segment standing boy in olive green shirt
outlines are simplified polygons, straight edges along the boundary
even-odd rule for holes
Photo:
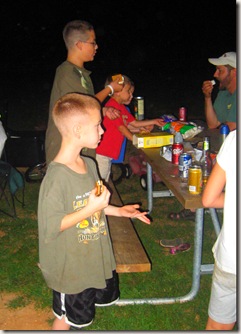
[[[38,208],[39,248],[40,267],[47,284],[53,291],[53,310],[56,318],[53,324],[53,330],[68,330],[71,326],[79,328],[91,325],[95,315],[95,306],[106,306],[115,303],[119,297],[118,278],[116,272],[116,267],[106,217],[108,215],[137,218],[150,225],[150,221],[146,216],[146,212],[140,212],[138,204],[117,207],[109,205],[110,193],[104,185],[100,196],[96,196],[95,184],[98,178],[95,162],[90,157],[83,157],[78,153],[85,147],[95,149],[98,145],[104,132],[101,126],[101,107],[99,101],[94,97],[88,95],[74,93],[67,94],[58,100],[53,109],[53,120],[62,137],[61,147],[54,160],[50,163],[40,189]]]

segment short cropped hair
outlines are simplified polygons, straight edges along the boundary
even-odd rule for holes
[[[53,120],[60,133],[67,135],[72,124],[81,118],[90,115],[94,109],[101,110],[101,105],[98,99],[92,95],[79,93],[68,93],[57,100],[54,106],[52,113]]]
[[[79,40],[85,41],[89,38],[88,37],[86,33],[87,32],[95,30],[91,23],[81,20],[75,20],[68,23],[67,23],[63,30],[63,37],[67,50],[71,49]]]

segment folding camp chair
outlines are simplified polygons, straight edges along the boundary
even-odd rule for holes
[[[20,171],[13,167],[8,163],[0,160],[0,201],[1,205],[0,212],[1,212],[11,217],[15,218],[17,217],[16,212],[15,204],[15,200],[22,204],[22,207],[24,207],[24,193],[25,183],[24,178]],[[9,212],[5,210],[6,205],[9,209]],[[19,198],[21,192],[21,201]]]
[[[112,159],[112,166],[111,177],[112,181],[116,184],[121,182],[122,178],[124,178],[124,177],[128,179],[131,176],[132,172],[131,168],[129,164],[124,164],[125,152],[126,150],[127,138],[124,138],[121,149],[119,157],[116,159]],[[131,113],[130,109],[127,105],[126,107],[129,113]],[[117,168],[114,167],[116,166]],[[117,169],[118,167],[118,171]]]
[[[112,165],[111,177],[112,181],[116,184],[121,182],[122,178],[128,178],[131,176],[132,172],[129,164],[124,164],[125,153],[127,140],[125,137],[124,139],[118,159],[112,159]],[[118,169],[118,171],[113,165],[113,163]]]

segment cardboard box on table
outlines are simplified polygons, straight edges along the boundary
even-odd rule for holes
[[[167,132],[154,132],[152,133],[139,133],[134,135],[133,138],[133,145],[137,147],[138,148],[150,148],[166,146],[171,145],[174,143],[174,135]]]

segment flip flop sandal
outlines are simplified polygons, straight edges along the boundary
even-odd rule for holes
[[[184,243],[184,239],[182,238],[177,238],[173,239],[161,239],[159,243],[161,244],[159,245],[166,248],[167,247],[175,247],[179,246],[179,245]]]
[[[195,221],[195,212],[190,211],[192,210],[186,209],[184,209],[179,212],[173,212],[168,215],[168,218],[174,220],[174,221],[179,220],[188,220]]]
[[[179,252],[184,252],[189,250],[191,246],[190,245],[189,243],[184,243],[180,245],[179,246],[170,248],[170,254],[174,255]]]

